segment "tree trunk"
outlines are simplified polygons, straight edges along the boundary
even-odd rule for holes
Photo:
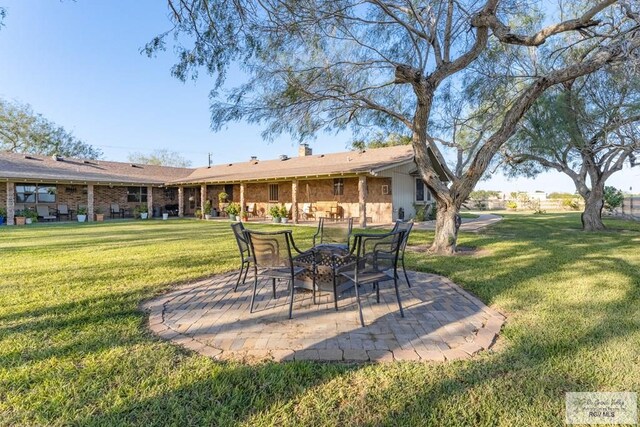
[[[456,250],[458,226],[456,222],[458,213],[458,208],[453,204],[449,204],[437,202],[436,209],[436,224],[434,241],[430,249],[432,252],[444,255],[450,255],[454,254]]]
[[[582,223],[584,231],[599,231],[605,229],[601,216],[604,203],[604,183],[596,183],[592,188],[587,197],[584,197],[585,201],[585,209],[581,216]]]

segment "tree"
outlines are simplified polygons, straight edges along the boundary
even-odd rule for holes
[[[164,149],[158,149],[147,155],[139,152],[130,153],[128,156],[128,160],[133,163],[137,163],[153,165],[157,165],[177,167],[189,167],[193,163],[189,160],[184,158],[180,153]]]
[[[45,155],[59,155],[67,157],[76,157],[90,159],[98,159],[102,157],[102,151],[88,144],[77,138],[70,132],[43,117],[42,115],[34,113],[31,107],[26,104],[13,103],[0,99],[0,150]]]
[[[519,130],[508,144],[504,154],[508,164],[517,166],[519,172],[534,175],[542,170],[554,169],[567,175],[573,180],[577,191],[586,203],[582,217],[583,230],[596,231],[605,228],[601,216],[605,200],[605,182],[615,173],[621,170],[627,160],[633,166],[634,153],[640,153],[640,79],[630,77],[619,68],[601,70],[589,76],[569,81],[540,98],[521,123]]]
[[[622,191],[612,186],[606,186],[604,189],[604,204],[605,208],[612,212],[616,208],[622,206],[624,199],[624,195]]]
[[[454,253],[457,239],[456,215],[461,206],[487,169],[494,156],[513,133],[519,120],[547,88],[595,71],[606,64],[624,60],[638,51],[640,39],[633,22],[636,11],[631,5],[613,0],[564,2],[549,9],[560,11],[561,17],[548,16],[532,2],[509,0],[372,0],[364,1],[330,0],[277,1],[168,0],[174,26],[171,30],[154,38],[145,48],[148,55],[165,48],[168,37],[175,41],[178,61],[171,72],[180,79],[196,78],[201,67],[216,77],[211,94],[212,127],[215,131],[230,121],[245,120],[265,125],[264,137],[287,132],[303,140],[321,130],[341,130],[350,127],[357,133],[371,128],[411,135],[416,162],[421,177],[437,202],[436,234],[431,250],[441,253]],[[447,167],[442,148],[447,139],[437,140],[430,118],[443,110],[440,100],[467,83],[460,76],[482,57],[507,66],[498,70],[512,83],[509,91],[499,94],[502,111],[491,119],[491,125],[465,139],[475,144],[466,150],[472,154],[458,171]],[[224,100],[221,92],[230,64],[238,64],[250,75],[248,82],[230,90]],[[523,52],[531,53],[531,62],[544,63],[545,67],[522,67],[513,59]],[[440,176],[430,151],[446,167],[450,182]],[[564,57],[580,48],[582,56],[575,60],[554,62],[559,55]],[[479,114],[475,120],[484,122]]]
[[[359,139],[352,142],[352,148],[358,150],[362,150],[366,148],[379,148],[403,145],[410,145],[412,141],[411,136],[394,133],[386,135],[379,133],[372,138],[367,140],[363,139]]]

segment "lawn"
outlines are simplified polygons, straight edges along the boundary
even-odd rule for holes
[[[568,391],[640,391],[640,223],[607,220],[609,228],[623,230],[590,235],[580,232],[578,214],[505,214],[505,220],[478,234],[461,234],[460,244],[483,249],[478,256],[435,257],[412,253],[407,258],[410,268],[446,275],[509,317],[495,350],[466,361],[442,364],[400,363],[385,365],[352,365],[297,362],[250,365],[214,361],[164,342],[147,331],[145,314],[138,310],[141,302],[168,289],[172,285],[236,268],[236,249],[228,223],[207,223],[190,220],[30,226],[0,229],[0,425],[390,425],[526,425],[531,426],[564,425],[564,393]],[[293,231],[301,246],[308,246],[313,229],[299,227]],[[431,232],[414,232],[410,245],[426,244],[432,237]]]

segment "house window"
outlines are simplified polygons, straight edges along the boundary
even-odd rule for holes
[[[415,201],[418,202],[427,202],[431,201],[431,195],[430,193],[424,184],[424,183],[421,178],[416,178],[415,183],[416,181]]]
[[[127,192],[127,201],[131,203],[147,203],[147,187],[128,187]]]
[[[343,178],[338,178],[334,179],[334,188],[333,186],[334,192],[334,196],[342,196],[344,193],[344,182]]]
[[[15,186],[16,196],[16,203],[56,203],[56,185],[41,185],[19,184]]]
[[[269,201],[273,201],[277,202],[278,200],[279,192],[279,185],[277,184],[269,184],[268,191]]]

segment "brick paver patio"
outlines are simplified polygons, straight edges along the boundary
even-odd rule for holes
[[[235,359],[249,362],[267,359],[282,360],[311,360],[356,362],[377,361],[440,361],[464,359],[492,346],[505,320],[504,316],[490,308],[446,278],[432,274],[409,272],[412,289],[401,279],[400,286],[405,318],[400,317],[392,282],[382,283],[380,304],[376,303],[375,295],[370,286],[365,286],[362,298],[366,327],[360,327],[353,289],[347,291],[339,297],[339,311],[335,311],[331,294],[324,293],[314,306],[309,291],[296,292],[292,319],[288,320],[288,295],[286,283],[279,283],[276,299],[271,298],[271,280],[260,280],[254,313],[250,314],[249,309],[253,279],[249,277],[245,286],[241,285],[236,293],[233,289],[237,273],[230,273],[180,287],[145,304],[150,314],[149,327],[157,335],[205,355],[218,359]]]

